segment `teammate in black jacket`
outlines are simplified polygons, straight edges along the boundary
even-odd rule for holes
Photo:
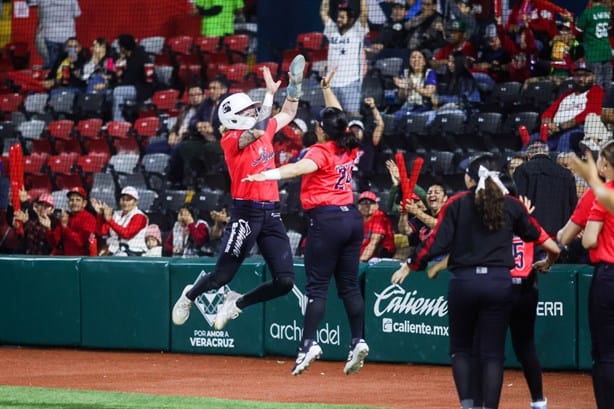
[[[495,163],[490,156],[480,156],[471,162],[465,176],[465,183],[469,191],[457,195],[449,200],[440,213],[435,230],[424,244],[418,247],[415,257],[402,265],[392,276],[392,283],[402,283],[410,272],[424,269],[427,261],[436,256],[449,253],[449,269],[452,273],[448,290],[448,304],[450,339],[450,352],[454,379],[461,404],[463,409],[473,408],[473,379],[481,379],[484,408],[493,409],[498,407],[503,377],[503,365],[506,332],[510,317],[512,282],[509,271],[515,264],[511,250],[513,237],[517,235],[525,241],[537,241],[540,235],[540,228],[534,218],[530,217],[524,205],[517,199],[507,196],[507,190],[499,179]],[[474,352],[474,339],[479,346],[478,357],[480,375],[471,372]]]

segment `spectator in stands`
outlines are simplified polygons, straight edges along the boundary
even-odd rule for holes
[[[473,44],[467,40],[465,24],[459,20],[454,20],[448,24],[448,36],[447,41],[433,56],[433,58],[430,62],[430,66],[439,72],[438,68],[445,67],[448,63],[450,57],[456,53],[460,53],[474,61],[477,55]]]
[[[391,179],[391,186],[388,192],[388,196],[385,211],[386,214],[391,215],[399,215],[402,202],[402,193],[400,185],[400,176],[398,167],[394,159],[389,159],[384,162]],[[423,202],[426,200],[426,191],[420,186],[416,184],[414,191]]]
[[[462,52],[457,51],[448,57],[447,69],[445,73],[441,78],[435,105],[438,106],[438,112],[440,113],[460,110],[466,113],[469,109],[480,102],[481,98],[476,80],[469,70],[470,61]]]
[[[549,49],[548,45],[551,39],[557,34],[556,19],[558,14],[568,21],[573,21],[573,15],[567,10],[547,0],[531,0],[529,1],[519,1],[514,4],[509,15],[507,23],[507,30],[513,33],[519,32],[523,28],[528,28],[532,30],[538,42],[538,48],[544,51],[544,55],[549,55]]]
[[[8,177],[4,174],[2,162],[0,162],[0,254],[9,254],[14,252],[18,248],[19,242],[17,235],[7,217],[7,213],[9,204],[9,192],[10,182]]]
[[[145,232],[145,240],[147,251],[142,255],[145,257],[162,257],[162,241],[160,227],[156,224],[151,224],[146,227]]]
[[[340,4],[335,23],[329,16],[330,9],[329,0],[322,0],[320,14],[324,27],[324,34],[329,41],[328,54],[328,66],[336,68],[337,72],[332,81],[331,87],[346,112],[351,116],[358,116],[361,102],[361,86],[363,71],[363,44],[365,36],[369,33],[367,17],[368,17],[366,0],[361,0],[359,17],[356,19],[356,11],[349,7],[348,2]]]
[[[414,197],[406,203],[403,204],[404,209],[399,220],[399,231],[404,234],[410,235],[415,232],[419,232],[419,237],[421,241],[427,238],[431,231],[436,225],[439,213],[448,199],[448,197],[443,186],[435,184],[430,186],[426,193],[426,209],[421,201],[417,201]],[[410,215],[416,219],[412,223],[412,220],[408,218]],[[403,213],[408,216],[403,217]]]
[[[502,30],[501,25],[491,25],[486,30],[484,37],[486,44],[478,54],[476,61],[473,65],[472,70],[473,75],[479,83],[484,84],[484,90],[488,91],[492,91],[495,82],[501,82],[509,80],[510,64],[512,60],[512,56],[516,48],[513,42]],[[506,43],[504,47],[503,41]]]
[[[48,231],[54,228],[56,224],[53,214],[55,205],[53,197],[48,193],[43,193],[33,202],[31,209],[24,205],[28,201],[22,200],[22,209],[13,212],[13,226],[17,228],[16,221],[23,223],[23,234],[20,238],[20,245],[16,252],[21,254],[34,255],[49,255],[53,249],[48,237]],[[20,199],[24,198],[23,195],[28,196],[24,189],[20,193]]]
[[[510,177],[514,177],[513,176],[517,168],[521,165],[526,161],[525,155],[517,153],[512,156],[508,161],[506,165],[507,169],[507,171]]]
[[[110,46],[105,38],[99,37],[94,40],[91,47],[91,58],[83,65],[82,80],[87,83],[86,93],[99,93],[109,89],[110,85],[115,81],[115,63]]]
[[[524,196],[530,199],[535,209],[533,215],[551,237],[555,237],[556,232],[565,224],[576,205],[577,199],[575,180],[571,172],[553,161],[549,155],[548,145],[540,141],[535,141],[529,144],[526,153],[528,161],[517,168],[513,176],[519,196]]]
[[[604,99],[602,106],[601,115],[601,119],[604,124],[611,127],[614,123],[614,87],[608,87]]]
[[[58,255],[77,256],[85,256],[89,255],[89,242],[90,236],[96,232],[96,219],[90,212],[86,210],[87,200],[87,195],[85,191],[82,187],[74,187],[67,192],[69,213],[62,209],[59,218],[59,224],[52,229],[45,218],[38,219],[49,229],[48,235],[48,239],[53,248],[52,254]]]
[[[86,62],[86,59],[81,46],[76,37],[70,37],[65,43],[55,62],[51,68],[47,76],[42,83],[44,88],[50,91],[50,95],[60,92],[64,92],[79,93],[85,89],[85,83],[82,78],[83,69]]]
[[[474,35],[476,35],[478,30],[477,23],[475,16],[473,13],[473,4],[472,0],[454,0],[447,3],[450,10],[450,16],[454,19],[451,21],[458,20],[464,24],[466,37],[469,41],[473,42]]]
[[[405,4],[399,3],[392,3],[392,12],[379,31],[372,44],[369,51],[377,58],[398,57],[405,58],[407,52],[406,48],[407,44],[408,30],[404,27],[407,21]]]
[[[120,51],[120,55],[115,65],[115,69],[117,78],[117,84],[113,91],[113,120],[118,121],[123,121],[127,120],[124,116],[122,110],[126,102],[130,101],[137,102],[141,102],[151,97],[154,87],[154,80],[146,74],[145,66],[149,61],[147,55],[142,46],[137,45],[135,38],[129,34],[122,34],[118,36],[118,43]]]
[[[184,207],[179,210],[176,221],[164,244],[165,253],[173,257],[180,257],[187,258],[191,257],[210,256],[214,256],[214,251],[210,246],[211,241],[221,238],[225,226],[223,218],[218,217],[214,218],[214,224],[211,228],[208,223],[201,219],[195,219],[194,214],[188,207]]]
[[[203,17],[201,28],[201,36],[218,37],[234,34],[234,27],[235,21],[244,21],[243,11],[244,5],[243,0],[195,0],[194,3],[196,13]]]
[[[573,89],[565,92],[554,101],[543,113],[541,117],[542,126],[548,126],[547,143],[551,150],[566,151],[573,150],[578,151],[578,143],[584,136],[583,126],[587,115],[591,113],[600,115],[605,92],[600,86],[594,83],[594,74],[590,68],[583,64],[578,64],[573,74]],[[534,134],[531,139],[537,139],[538,135]]]
[[[381,153],[381,142],[384,129],[384,122],[373,98],[368,96],[364,100],[364,105],[367,109],[363,116],[364,122],[358,119],[349,121],[348,127],[355,135],[360,142],[360,154],[357,165],[358,169],[357,175],[358,191],[365,191],[371,189],[371,178],[376,169],[378,155]]]
[[[305,121],[300,118],[295,118],[292,122],[280,130],[275,136],[273,142],[273,146],[275,157],[276,168],[284,164],[295,161],[303,147],[302,142],[302,137],[308,129]]]
[[[399,110],[395,113],[396,122],[404,115],[412,113],[429,111],[433,109],[432,99],[431,98],[436,91],[437,87],[437,80],[436,73],[427,66],[427,61],[424,52],[419,50],[415,50],[410,53],[407,76],[401,77],[393,77],[394,84],[398,89],[397,97],[403,100],[403,104]]]
[[[571,24],[567,21],[557,23],[558,32],[551,40],[548,48],[550,51],[549,57],[550,75],[551,80],[558,85],[571,76],[575,67],[575,63],[583,54],[583,50],[579,42],[577,41],[571,28]]]
[[[578,18],[576,24],[576,28],[582,35],[586,62],[588,67],[595,73],[596,83],[605,88],[612,82],[612,47],[609,40],[609,30],[611,27],[611,11],[609,7],[610,0],[592,0],[590,8],[586,8]]]
[[[205,174],[213,169],[223,159],[223,155],[220,142],[215,136],[213,128],[209,122],[203,121],[198,123],[198,133],[189,132],[185,134],[183,140],[179,143],[171,156],[169,176],[169,180],[173,183],[183,187],[195,188],[198,183],[199,178],[205,177]]]
[[[535,63],[538,59],[538,51],[532,31],[530,28],[522,28],[517,35],[517,41],[515,42],[516,48],[511,53],[513,57],[510,66],[510,80],[523,83],[533,75],[545,75],[549,70],[542,72],[536,68]],[[505,33],[505,39],[510,37]],[[499,38],[504,38],[502,34]]]
[[[221,125],[218,114],[218,106],[221,101],[229,95],[229,83],[227,79],[224,75],[215,76],[209,83],[208,86],[209,95],[202,102],[199,108],[193,117],[189,120],[189,129],[193,132],[199,132],[199,125],[202,131],[203,122],[207,122],[213,127],[213,131],[217,139],[221,139],[221,134],[219,129]]]
[[[43,69],[51,69],[60,57],[66,41],[70,38],[76,36],[75,21],[82,13],[77,0],[64,0],[60,1],[54,0],[38,0],[38,18],[39,20],[37,30],[42,31],[47,50],[47,58],[43,64]]]
[[[445,44],[444,35],[444,29],[443,16],[436,10],[436,0],[421,0],[420,12],[417,15],[406,22],[405,29],[409,32],[407,48],[411,50],[422,50],[427,49],[433,52]]]
[[[364,229],[363,241],[360,253],[360,262],[367,262],[372,258],[390,258],[395,254],[396,250],[394,240],[394,234],[391,222],[387,215],[378,206],[379,199],[372,191],[365,191],[359,196],[358,203],[358,208],[363,217]]]
[[[102,255],[132,256],[141,256],[147,249],[145,242],[145,230],[148,223],[148,218],[138,207],[139,193],[133,186],[128,186],[121,189],[120,204],[120,210],[115,211],[107,204],[96,199],[92,199],[92,204],[98,215],[99,232],[102,237],[106,237],[106,245],[107,249],[102,251]]]
[[[198,110],[203,102],[204,96],[202,88],[198,85],[193,85],[188,88],[188,104],[183,106],[177,117],[177,119],[174,125],[170,130],[168,138],[168,143],[171,148],[176,147],[183,139],[189,131],[189,126],[191,121],[195,116]]]

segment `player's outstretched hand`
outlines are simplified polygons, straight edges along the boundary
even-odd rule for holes
[[[244,179],[243,177],[242,182],[259,182],[267,180],[265,176],[261,173],[257,173],[259,174],[247,175]]]
[[[406,277],[409,276],[410,272],[411,272],[407,263],[402,263],[401,267],[393,273],[393,274],[391,278],[391,283],[394,284],[402,284]]]
[[[528,213],[531,214],[534,212],[535,208],[532,204],[531,200],[527,197],[522,195],[517,198],[523,203]]]
[[[579,158],[573,153],[570,155],[569,166],[572,171],[584,179],[590,184],[595,182],[599,180],[598,170],[592,155],[590,151],[587,151],[586,155],[586,162]]]
[[[274,81],[274,80],[270,71],[269,67],[265,66],[262,69],[263,73],[263,77],[265,82],[266,89],[268,93],[275,94],[279,88],[281,84],[281,81]]]

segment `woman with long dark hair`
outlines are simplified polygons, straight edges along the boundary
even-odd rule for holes
[[[536,221],[530,217],[523,203],[507,195],[508,191],[500,180],[496,162],[488,155],[482,155],[472,160],[466,171],[465,182],[468,190],[451,198],[440,212],[437,225],[428,240],[417,248],[416,254],[393,273],[391,281],[396,284],[401,284],[410,272],[424,269],[427,261],[439,255],[449,253],[449,268],[451,275],[448,290],[448,310],[450,337],[450,352],[454,379],[458,395],[463,409],[473,408],[476,387],[475,380],[480,378],[484,408],[493,409],[498,407],[502,385],[505,339],[510,317],[512,286],[510,270],[515,264],[511,249],[514,234],[526,241],[537,241],[540,236],[540,228]]]
[[[370,349],[363,338],[364,302],[358,283],[358,274],[360,251],[363,235],[363,223],[361,215],[353,204],[352,179],[352,169],[358,154],[359,141],[354,134],[348,130],[348,119],[329,85],[334,73],[333,69],[322,83],[326,108],[321,112],[319,125],[324,132],[326,140],[309,148],[303,158],[297,162],[249,176],[244,180],[252,181],[280,180],[303,175],[300,195],[302,204],[310,219],[305,252],[305,266],[307,277],[306,293],[308,298],[303,333],[297,359],[292,371],[292,375],[298,375],[307,369],[311,363],[321,356],[322,350],[316,341],[316,332],[324,316],[329,283],[333,275],[348,317],[352,338],[349,355],[344,368],[344,374],[359,372]]]

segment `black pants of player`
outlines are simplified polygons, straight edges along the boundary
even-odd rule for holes
[[[360,289],[358,279],[360,249],[363,236],[363,223],[361,215],[354,206],[322,206],[309,211],[310,225],[307,234],[305,254],[305,268],[307,276],[306,294],[309,299],[304,320],[303,341],[309,339],[315,339],[317,330],[324,316],[327,296],[330,280],[334,275],[339,297],[343,302],[349,322],[352,338],[363,338],[364,302]]]
[[[453,269],[448,291],[448,309],[450,336],[450,350],[454,380],[461,403],[474,400],[476,386],[472,384],[478,378],[481,383],[480,388],[485,408],[493,409],[498,408],[503,378],[503,366],[506,334],[510,318],[512,286],[508,267],[471,267]],[[474,357],[474,346],[478,345],[477,357]]]
[[[513,279],[515,280],[512,286],[512,308],[510,320],[510,328],[512,343],[516,356],[521,364],[531,395],[532,401],[537,401],[543,399],[542,376],[542,371],[538,356],[536,351],[534,337],[534,331],[536,316],[536,311],[539,295],[536,280],[536,274],[534,270],[529,277],[525,279]]]
[[[614,409],[614,264],[604,263],[599,263],[595,269],[592,280],[589,295],[589,323],[592,342],[593,370],[593,382],[595,397],[598,409]]]
[[[261,285],[242,296],[237,305],[241,309],[253,304],[269,300],[287,293],[293,288],[294,280],[292,252],[286,230],[281,218],[278,203],[234,200],[230,212],[231,218],[225,230],[220,249],[220,254],[213,272],[200,278],[186,295],[190,299],[194,299],[204,292],[221,287],[230,282],[256,242],[272,274],[272,280]]]

